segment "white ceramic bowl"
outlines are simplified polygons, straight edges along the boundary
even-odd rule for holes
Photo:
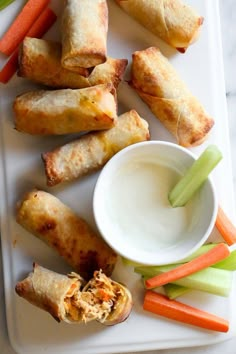
[[[209,177],[202,187],[185,207],[177,208],[172,208],[168,200],[168,193],[196,158],[190,151],[175,144],[159,141],[149,141],[132,145],[117,153],[104,167],[98,179],[94,192],[93,207],[96,224],[105,241],[120,255],[135,262],[148,265],[163,265],[177,262],[191,254],[207,240],[214,226],[218,205],[212,181]]]

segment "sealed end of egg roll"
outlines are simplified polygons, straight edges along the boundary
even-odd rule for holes
[[[70,88],[75,89],[84,88],[101,84],[111,83],[116,89],[122,78],[128,62],[126,59],[118,59],[108,58],[106,62],[95,67],[91,72],[87,69],[81,68],[74,72],[66,69],[61,66],[61,44],[57,42],[41,39],[26,37],[22,43],[19,59],[19,65],[18,76],[23,77],[44,85],[55,88]]]
[[[88,77],[90,73],[88,69],[84,68],[78,68],[76,73],[71,72],[61,67],[61,45],[60,43],[42,39],[26,37],[23,42],[20,49],[19,56],[19,65],[18,76],[24,77],[46,85],[48,81],[51,82],[51,87],[56,87],[60,86],[60,82],[62,82],[61,87],[70,87],[62,84],[65,82],[68,83],[72,82],[72,88],[78,88],[73,86],[73,83],[76,82],[76,78],[81,76],[84,78]]]
[[[105,85],[99,85],[87,88],[75,90],[67,89],[48,91],[41,90],[30,92],[17,96],[14,102],[13,107],[15,115],[15,128],[19,131],[34,135],[56,135],[74,133],[85,131],[100,130],[108,129],[113,127],[117,114],[116,92],[114,88],[110,83]]]
[[[76,140],[63,146],[58,148],[51,152],[48,152],[42,155],[45,167],[45,171],[47,178],[47,183],[50,187],[62,182],[70,181],[97,170],[103,166],[112,156],[125,147],[138,142],[144,141],[149,139],[149,135],[148,124],[145,120],[141,118],[135,110],[132,110],[123,114],[118,118],[114,127],[106,131],[87,134]]]
[[[203,19],[194,9],[180,0],[162,0],[158,1],[154,0],[116,0],[116,1],[124,11],[153,33],[158,36],[170,45],[181,52],[185,52],[186,48],[198,38]]]
[[[106,325],[113,325],[124,321],[130,314],[132,307],[132,296],[127,287],[109,278],[100,271],[95,271],[92,278],[87,284],[83,280],[79,274],[73,272],[67,275],[63,275],[56,273],[34,263],[32,272],[23,280],[17,283],[15,289],[17,294],[32,304],[46,311],[50,314],[59,322],[63,321],[70,324],[83,323],[91,322],[95,320]]]
[[[100,269],[107,275],[111,275],[117,260],[117,256],[113,250],[109,247],[101,237],[94,232],[85,220],[74,213],[69,207],[65,205],[57,198],[46,192],[37,190],[33,190],[24,196],[17,206],[16,221],[23,227],[46,243],[55,250],[63,257],[72,268],[86,278],[92,276],[93,272]]]
[[[191,93],[187,87],[180,78],[168,59],[163,56],[158,48],[151,47],[145,50],[134,52],[133,57],[131,79],[130,85],[132,86],[143,100],[150,108],[153,113],[175,137],[178,143],[183,146],[189,147],[201,144],[205,140],[214,124],[214,120],[208,115],[197,99]]]
[[[85,0],[81,1],[75,0],[65,0],[64,8],[62,18],[62,66],[69,70],[76,71],[78,67],[90,68],[105,62],[107,54],[107,41],[108,19],[108,10],[106,0]]]

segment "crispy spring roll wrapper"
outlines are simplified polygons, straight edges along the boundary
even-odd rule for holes
[[[196,41],[199,35],[200,29],[204,19],[191,7],[180,0],[116,0],[116,1],[124,11],[153,33],[158,36],[170,45],[181,52],[185,52],[189,45]]]
[[[23,280],[17,283],[15,289],[17,294],[32,304],[46,311],[54,317],[58,322],[63,321],[69,323],[86,323],[95,320],[106,325],[113,325],[124,321],[129,315],[131,311],[133,303],[131,294],[127,287],[113,280],[100,271],[95,271],[91,280],[86,285],[80,275],[76,273],[71,273],[67,275],[62,275],[42,267],[34,263],[32,272]]]
[[[151,47],[145,50],[134,52],[133,57],[131,79],[130,85],[134,88],[142,99],[150,108],[153,113],[175,137],[181,146],[189,147],[201,144],[206,138],[211,129],[214,124],[214,120],[208,115],[198,100],[194,97],[178,75],[173,67],[168,60],[161,54],[160,50],[154,47]]]
[[[41,90],[29,92],[18,96],[14,101],[13,108],[15,115],[15,127],[18,131],[34,135],[56,135],[74,133],[85,131],[101,130],[108,129],[114,126],[114,123],[117,116],[117,105],[115,88],[110,84],[104,84],[82,89],[78,89],[74,90],[70,89],[55,90],[49,91]]]
[[[61,64],[61,44],[57,42],[41,39],[26,37],[23,42],[19,57],[19,65],[18,76],[24,77],[41,84],[54,88],[67,88],[78,89],[97,85],[101,84],[112,83],[116,89],[123,77],[123,75],[128,63],[128,59],[116,59],[108,57],[106,62],[95,67],[90,74],[88,69],[81,68],[81,72],[73,72],[62,67]]]
[[[102,238],[93,231],[86,221],[74,213],[69,207],[65,205],[56,197],[46,192],[37,190],[33,190],[24,196],[22,200],[18,202],[17,206],[16,219],[19,224],[27,230],[42,240],[59,253],[75,271],[79,272],[86,279],[92,275],[95,270],[102,269],[105,274],[111,275],[117,260],[117,256],[113,250],[108,246]]]
[[[64,0],[64,8],[62,18],[62,59],[61,57],[62,66],[69,70],[76,71],[77,67],[90,68],[105,62],[107,58],[107,42],[108,20],[108,9],[106,0],[85,0],[81,1],[75,0]]]
[[[70,181],[97,170],[103,166],[112,156],[125,147],[138,142],[148,140],[150,136],[148,128],[148,124],[145,120],[141,118],[135,110],[132,110],[123,114],[118,118],[114,127],[106,131],[100,132],[96,132],[85,135],[80,138],[54,150],[54,151],[46,153],[42,155],[45,167],[45,171],[47,178],[47,183],[50,187],[62,182]]]
[[[32,304],[48,312],[58,321],[71,322],[66,312],[65,301],[70,300],[76,292],[80,291],[84,282],[83,278],[74,272],[69,276],[59,274],[42,267],[34,263],[33,268],[33,272],[30,273],[26,279],[17,283],[15,289],[18,295],[24,298]]]

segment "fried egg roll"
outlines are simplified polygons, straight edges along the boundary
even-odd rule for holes
[[[185,52],[189,45],[193,43],[198,38],[203,19],[194,9],[180,0],[116,0],[116,1],[124,11],[153,33],[158,36],[170,45],[181,52]]]
[[[64,0],[64,8],[62,16],[62,66],[69,70],[77,71],[77,67],[90,68],[105,62],[107,54],[107,42],[108,20],[108,10],[106,0],[85,0],[81,1],[75,0]]]
[[[101,130],[113,127],[117,114],[117,107],[114,87],[110,84],[100,85],[87,88],[75,90],[67,89],[48,91],[41,90],[30,92],[17,96],[14,102],[13,107],[15,115],[15,128],[19,131],[34,135],[56,135],[72,133],[76,133],[84,131]]]
[[[17,203],[16,220],[20,225],[46,243],[55,250],[63,257],[72,268],[86,278],[92,276],[93,272],[100,269],[107,275],[111,275],[117,260],[117,256],[113,250],[109,247],[101,237],[94,232],[85,220],[74,213],[69,207],[65,205],[56,197],[46,192],[37,190],[33,190],[25,195],[23,199]]]
[[[187,147],[198,145],[205,140],[213,125],[214,121],[206,112],[197,99],[191,93],[185,84],[180,78],[168,59],[161,54],[160,50],[154,47],[141,51],[136,51],[133,55],[133,59],[131,72],[131,80],[130,84],[136,91],[143,100],[150,108],[153,113],[175,137],[180,145]]]
[[[17,283],[15,289],[17,294],[32,304],[46,311],[50,314],[59,322],[63,321],[69,323],[86,323],[95,320],[106,325],[113,325],[124,321],[130,314],[132,307],[132,296],[127,287],[109,278],[100,271],[95,271],[92,278],[86,285],[79,274],[73,272],[67,275],[62,275],[42,267],[34,263],[32,272],[23,280]]]
[[[84,281],[82,277],[74,273],[69,276],[59,274],[42,267],[37,264],[33,264],[33,272],[30,273],[27,278],[17,283],[15,289],[17,294],[25,299],[32,304],[48,312],[58,321],[71,322],[66,312],[65,303],[71,300],[76,292],[80,291]]]
[[[76,89],[94,86],[100,84],[112,83],[115,88],[117,88],[122,78],[128,63],[127,59],[114,59],[109,57],[106,62],[95,67],[91,72],[87,69],[81,68],[81,72],[73,72],[62,67],[61,64],[61,44],[57,42],[41,39],[26,37],[21,47],[19,58],[19,65],[18,76],[23,77],[44,85],[55,88],[69,88]]]
[[[48,152],[42,155],[45,167],[45,171],[47,178],[47,183],[49,186],[53,186],[59,183],[75,179],[99,169],[115,154],[122,149],[129,145],[149,139],[149,135],[148,124],[145,120],[141,118],[135,110],[132,110],[123,114],[118,118],[114,127],[109,130],[101,132],[96,132],[85,135],[76,140],[56,149],[52,152]]]

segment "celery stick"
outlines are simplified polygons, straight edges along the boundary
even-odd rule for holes
[[[184,263],[189,261],[207,252],[211,249],[215,247],[218,244],[216,243],[208,243],[210,244],[205,244],[203,245],[194,252],[194,253],[178,262],[176,263]],[[121,257],[121,259],[124,265],[136,267],[141,266],[143,265],[139,263],[128,259],[124,257]]]
[[[136,266],[141,266],[141,264],[137,262],[130,260],[124,257],[121,257],[123,264],[129,266],[138,267]]]
[[[223,260],[213,265],[212,266],[212,267],[226,270],[235,271],[236,269],[236,250],[232,251],[231,251],[230,255],[226,258]],[[191,255],[189,256],[177,263],[183,263],[188,262],[201,255],[207,252],[211,249],[215,247],[218,244],[216,243],[210,243],[202,246]]]
[[[192,290],[183,286],[179,286],[175,284],[170,283],[163,286],[164,289],[166,294],[170,299],[174,299]],[[212,266],[212,267],[225,270],[231,271],[235,271],[236,269],[236,250],[235,250],[231,252],[231,254],[227,258],[219,262]],[[214,246],[216,245],[214,244],[208,244]],[[202,247],[198,250],[202,249],[203,245]]]
[[[223,157],[216,145],[209,145],[199,157],[186,172],[185,174],[169,193],[168,197],[170,203],[172,207],[180,207],[185,205],[192,197],[196,191],[200,188],[207,178],[210,173]]]
[[[213,248],[218,244],[216,243],[208,243],[210,244],[205,244],[203,245],[194,252],[194,253],[178,262],[176,263],[183,263],[188,262],[199,256],[200,256],[205,253],[212,249]]]
[[[225,270],[209,267],[205,269],[183,278],[176,281],[172,283],[175,284],[197,290],[203,291],[214,294],[222,296],[228,296],[230,292],[232,285],[233,272]],[[154,267],[134,267],[135,272],[140,274],[145,277],[149,277],[150,278],[168,271],[176,267],[176,263],[175,265],[162,266]]]
[[[236,250],[232,251],[231,250],[231,254],[228,257],[221,261],[213,265],[212,267],[220,269],[222,269],[231,271],[235,271],[236,269]]]
[[[163,286],[166,295],[167,295],[169,299],[174,299],[191,291],[192,291],[192,289],[182,286],[171,283],[170,283]]]
[[[0,10],[4,9],[6,7],[11,4],[14,0],[0,0]]]
[[[174,299],[192,290],[183,286],[178,285],[170,283],[163,286],[164,289],[166,294],[170,299]],[[236,269],[236,250],[235,250],[231,252],[231,254],[227,258],[219,262],[212,266],[212,267],[220,269],[222,269],[230,271],[235,271]],[[197,256],[206,252],[212,248],[207,248],[204,246],[209,246],[213,247],[217,244],[210,244],[208,245],[204,245],[197,250],[193,255],[185,259],[185,261],[187,260],[188,261],[196,257]],[[198,253],[196,252],[201,251]]]

